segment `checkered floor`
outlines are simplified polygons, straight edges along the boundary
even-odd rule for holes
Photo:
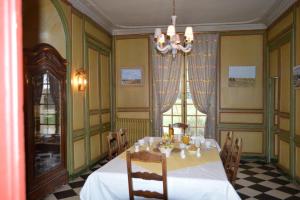
[[[266,164],[262,162],[258,161],[257,162],[251,161],[241,161],[239,172],[237,176],[238,178],[236,181],[235,188],[242,199],[253,200],[257,199],[260,200],[276,200],[280,199],[295,200],[300,200],[300,186],[290,183],[288,179],[275,166],[271,164]],[[59,188],[53,193],[47,196],[44,200],[55,200],[59,199],[68,200],[80,200],[79,196],[80,190],[83,185],[89,174],[96,170],[100,167],[107,163],[107,161],[103,160],[92,169],[88,172],[73,180],[69,182],[70,183]]]

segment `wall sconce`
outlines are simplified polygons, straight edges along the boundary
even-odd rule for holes
[[[86,71],[85,73],[84,69],[80,69],[76,71],[73,82],[74,82],[74,86],[78,88],[78,91],[84,91],[86,88],[87,84]]]

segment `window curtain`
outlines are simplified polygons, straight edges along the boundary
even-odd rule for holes
[[[219,37],[218,34],[199,34],[194,36],[195,37],[191,53],[187,56],[188,64],[188,72],[190,83],[190,90],[192,97],[193,102],[198,110],[203,113],[207,115],[205,126],[205,138],[212,138],[216,139],[215,127],[216,123],[216,74],[217,62],[218,40]]]
[[[174,59],[170,53],[164,55],[158,52],[155,48],[154,43],[152,43],[152,59],[153,81],[153,118],[152,123],[153,121],[154,135],[157,136],[162,136],[162,131],[163,113],[169,110],[173,106],[176,101],[179,91],[180,80],[181,68],[183,61],[183,54],[178,53]],[[154,41],[152,36],[151,41]]]

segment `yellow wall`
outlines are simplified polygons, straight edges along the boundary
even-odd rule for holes
[[[24,47],[32,47],[38,43],[43,42],[48,43],[55,47],[64,58],[68,59],[68,65],[70,73],[70,77],[72,78],[77,70],[81,68],[86,69],[88,80],[88,86],[86,92],[80,92],[72,85],[71,90],[67,97],[69,106],[71,103],[71,110],[68,110],[68,115],[72,114],[67,126],[72,128],[68,133],[72,141],[68,143],[68,169],[70,174],[76,173],[87,168],[105,154],[102,150],[103,146],[101,134],[100,130],[102,117],[101,112],[103,112],[104,127],[110,128],[110,110],[111,106],[110,97],[110,55],[101,53],[97,50],[91,48],[85,53],[84,47],[88,46],[86,41],[84,40],[84,36],[89,37],[101,45],[108,51],[111,51],[112,41],[112,37],[106,31],[83,14],[78,11],[69,4],[59,0],[38,0],[25,0],[23,4],[23,25]],[[71,86],[71,78],[67,83]],[[69,36],[69,43],[66,37]],[[70,46],[70,52],[67,51]],[[88,115],[89,119],[85,120]],[[64,17],[65,21],[60,17]],[[69,32],[69,35],[64,35]]]
[[[290,105],[293,103],[291,96],[292,89],[290,85],[293,78],[290,72],[292,67],[300,64],[300,6],[299,1],[290,10],[282,15],[273,25],[269,27],[267,31],[269,46],[273,48],[269,51],[270,57],[270,63],[269,67],[270,71],[269,77],[275,76],[279,77],[276,90],[276,99],[278,111],[278,122],[279,134],[275,136],[277,139],[274,144],[278,154],[278,165],[290,174],[294,172],[291,170],[295,169],[296,176],[300,179],[299,149],[300,135],[300,94],[299,89],[295,89],[295,105]],[[295,44],[292,43],[293,39],[292,37],[281,40],[288,32],[293,30],[294,27],[296,31],[295,35],[296,37]],[[291,126],[292,122],[295,124],[295,139],[293,136],[293,127]],[[293,118],[290,111],[295,111],[295,118]],[[296,63],[293,63],[293,54],[297,56],[295,59]],[[295,166],[290,166],[290,163],[295,163]],[[295,49],[291,48],[295,45]],[[294,149],[293,145],[297,146]],[[292,110],[290,106],[294,107]]]
[[[240,109],[263,109],[263,35],[235,35],[233,36],[222,36],[220,46],[220,92],[221,108]],[[228,87],[228,74],[229,66],[256,66],[256,81],[254,87]]]
[[[279,140],[279,150],[280,148],[279,152],[278,163],[280,166],[281,167],[285,170],[289,170],[290,168],[290,145],[289,143],[282,140]]]
[[[127,128],[130,136],[131,143],[145,135],[150,135],[149,129],[150,111],[151,110],[150,105],[150,76],[151,72],[149,58],[149,41],[148,36],[130,36],[128,37],[117,37],[115,43],[115,57],[116,69],[115,73],[116,81],[116,108],[117,128]],[[121,85],[121,68],[141,68],[143,75],[143,80],[141,85],[131,86]]]
[[[149,108],[149,77],[148,40],[147,35],[145,38],[129,39],[117,39],[116,42],[116,59],[115,57],[116,63],[116,104],[117,108]],[[139,86],[127,86],[121,85],[121,77],[120,73],[122,68],[138,68],[142,69],[143,73],[143,84]]]
[[[297,9],[296,28],[296,64],[299,65],[300,65],[300,7],[299,5]],[[300,102],[300,89],[297,89],[296,92],[296,101],[295,99],[296,105],[296,117],[295,121],[296,123],[296,134],[300,137]]]
[[[66,56],[66,40],[63,26],[59,15],[55,7],[50,0],[38,0],[40,1],[32,0],[25,0],[23,4],[23,35],[23,46],[26,48],[30,48],[41,42],[48,43],[55,47],[61,55],[65,58]]]
[[[280,47],[280,53],[281,51],[280,58],[280,62],[281,60],[280,67],[280,98],[280,112],[290,113],[290,79],[291,78],[290,73],[291,64],[290,62],[291,56],[290,47],[290,43],[287,43]]]
[[[219,102],[218,125],[219,127],[226,126],[226,128],[219,128],[220,134],[220,140],[223,144],[227,131],[233,131],[236,137],[241,137],[243,140],[243,154],[259,155],[264,156],[265,145],[264,140],[265,135],[264,124],[264,73],[263,60],[264,38],[263,33],[251,33],[244,32],[238,33],[232,32],[234,33],[222,33],[220,39],[220,53],[219,86],[219,91],[218,96]],[[256,66],[256,76],[255,85],[252,87],[229,87],[228,80],[229,66]],[[235,131],[238,129],[242,131]]]
[[[264,152],[263,148],[264,146],[264,140],[263,136],[264,134],[263,132],[253,131],[233,131],[233,137],[235,141],[235,138],[242,138],[243,143],[242,148],[243,153],[250,154],[263,154]],[[225,142],[227,136],[227,132],[229,131],[221,131],[220,134],[221,143],[220,141],[221,146],[223,146]]]
[[[296,157],[295,155],[296,159],[296,168],[295,166],[296,171],[296,175],[299,179],[300,177],[300,146],[297,146],[296,149]]]
[[[267,35],[268,35],[268,40],[270,41],[274,39],[278,36],[284,31],[290,27],[292,26],[293,20],[293,14],[290,12],[285,16],[270,27],[269,28]]]

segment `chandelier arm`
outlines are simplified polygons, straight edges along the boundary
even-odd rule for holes
[[[172,48],[169,44],[163,47],[162,47],[158,44],[156,44],[156,46],[157,50],[163,53],[167,53],[171,48],[172,50]]]
[[[186,53],[190,52],[192,48],[192,44],[187,44],[186,48],[185,46],[184,48],[183,46],[178,44],[177,47],[177,48],[185,53]]]

